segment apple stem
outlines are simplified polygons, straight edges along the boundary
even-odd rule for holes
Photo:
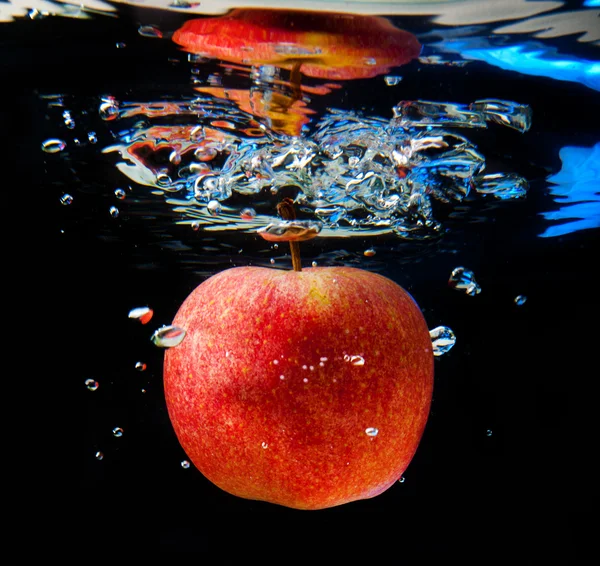
[[[277,210],[282,219],[288,221],[295,220],[296,216],[292,198],[284,198],[277,206]],[[293,270],[298,272],[302,271],[300,253],[299,242],[289,241]]]

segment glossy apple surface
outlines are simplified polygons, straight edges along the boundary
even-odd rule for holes
[[[240,267],[222,271],[200,284],[185,300],[172,323],[186,330],[184,342],[165,351],[164,386],[169,415],[177,436],[188,457],[209,480],[227,492],[245,498],[262,500],[298,509],[321,509],[379,495],[399,479],[412,459],[427,423],[433,388],[433,357],[431,341],[425,319],[412,297],[392,280],[364,270],[345,267],[308,268],[300,272],[256,267]]]

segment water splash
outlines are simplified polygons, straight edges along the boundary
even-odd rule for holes
[[[292,136],[272,131],[253,116],[225,100],[203,95],[189,101],[141,103],[110,101],[119,108],[118,122],[124,127],[115,136],[119,142],[104,149],[105,153],[118,152],[122,159],[116,166],[132,180],[160,192],[183,218],[180,223],[194,224],[208,230],[235,230],[254,231],[276,223],[272,213],[281,191],[292,192],[302,218],[321,223],[320,237],[350,236],[359,233],[392,233],[404,240],[423,240],[437,238],[442,232],[441,223],[434,216],[434,202],[454,206],[466,198],[493,197],[504,200],[522,198],[527,192],[527,181],[516,174],[484,174],[485,158],[469,140],[456,132],[457,128],[486,128],[491,122],[524,132],[531,126],[531,112],[528,107],[514,102],[492,99],[478,100],[469,105],[423,101],[402,101],[394,106],[392,120],[347,111],[331,110],[316,123],[312,133],[305,136]],[[251,206],[255,215],[241,214]]]

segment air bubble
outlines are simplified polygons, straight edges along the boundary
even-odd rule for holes
[[[453,332],[450,328],[443,326],[438,326],[429,332],[432,342],[434,356],[440,356],[448,352],[455,344],[456,338]]]
[[[65,124],[68,129],[74,129],[76,125],[75,122],[72,117],[70,111],[66,110],[63,113],[63,119]]]
[[[181,461],[181,467],[184,469],[189,469],[190,467],[190,462],[186,460],[182,460],[184,461]]]
[[[73,203],[73,199],[72,195],[66,193],[60,197],[60,201],[63,205],[67,206]]]
[[[208,202],[207,207],[208,212],[213,216],[216,216],[220,214],[222,210],[222,206],[220,202],[216,200],[212,200]]]
[[[45,140],[42,144],[41,147],[44,152],[53,154],[58,153],[65,149],[66,145],[66,142],[62,140],[53,138]]]
[[[365,429],[365,434],[366,432],[367,436],[373,437],[377,436],[379,431],[377,428],[373,427],[369,427]]]
[[[103,100],[99,107],[99,114],[102,119],[106,121],[110,121],[114,120],[118,118],[119,112],[119,105],[115,98],[110,97]]]
[[[112,218],[118,218],[120,213],[119,209],[117,207],[113,206],[109,208],[109,213]]]
[[[252,208],[243,208],[240,213],[240,217],[245,220],[250,220],[254,219],[256,215],[256,211]]]
[[[135,369],[141,372],[141,371],[145,371],[147,368],[147,364],[144,363],[140,361],[138,361],[135,365]]]
[[[398,84],[402,79],[402,77],[400,76],[389,75],[384,77],[385,82],[387,86],[394,86]]]
[[[124,432],[122,428],[118,427],[115,427],[112,432],[114,436],[118,438],[122,437],[123,433]]]
[[[490,429],[489,428],[486,432],[486,436],[491,437],[493,433],[494,432]]]
[[[316,261],[313,261],[311,265],[312,265],[313,269],[315,267],[317,267],[317,265],[318,265]]]
[[[138,28],[138,32],[140,36],[151,38],[162,38],[163,36],[162,31],[158,27],[150,25],[143,25]]]
[[[104,454],[100,451],[97,451],[95,454],[95,458],[98,460],[102,460],[104,458]]]
[[[268,447],[268,443],[266,442],[262,442],[261,446],[263,449],[267,449]]]
[[[164,348],[170,348],[179,345],[184,339],[186,334],[185,330],[175,326],[164,326],[154,332],[151,338],[152,342],[157,346]]]
[[[88,379],[84,382],[88,390],[92,391],[96,391],[98,389],[99,385],[99,384],[96,380],[92,379]]]
[[[148,323],[152,318],[153,314],[153,310],[148,307],[137,307],[133,309],[128,312],[128,318],[138,320],[143,324]]]
[[[375,255],[376,255],[376,251],[372,248],[369,248],[363,252],[363,255],[367,257],[371,257]]]
[[[463,291],[468,295],[473,296],[481,292],[481,288],[476,282],[474,273],[470,270],[463,267],[457,267],[452,272],[448,282],[450,287],[457,290]]]
[[[119,188],[116,188],[114,192],[115,197],[120,200],[124,200],[126,197],[126,193],[123,189]]]
[[[96,133],[92,131],[88,133],[88,141],[93,144],[97,143],[97,137]]]
[[[527,297],[523,295],[517,295],[519,296],[515,297],[514,301],[517,306],[521,306],[527,301]]]

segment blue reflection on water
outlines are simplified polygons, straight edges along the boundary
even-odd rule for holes
[[[600,7],[600,0],[585,0],[583,5],[589,7]]]
[[[562,162],[562,169],[557,173],[548,177],[551,194],[557,204],[561,205],[560,209],[548,212],[542,213],[545,219],[557,224],[550,225],[539,237],[555,237],[585,229],[600,227],[600,143],[596,143],[593,147],[582,147],[566,146],[560,149],[559,155]]]
[[[445,51],[454,51],[460,53],[463,58],[484,61],[491,65],[507,70],[519,72],[530,75],[543,76],[559,80],[575,82],[585,85],[595,90],[600,90],[600,62],[592,61],[558,53],[556,48],[544,44],[536,41],[529,41],[514,45],[492,45],[488,37],[477,36],[457,39],[447,39],[441,48]]]

